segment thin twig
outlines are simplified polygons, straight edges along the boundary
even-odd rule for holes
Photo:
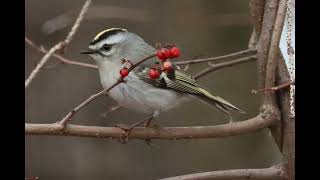
[[[276,166],[260,169],[241,169],[225,170],[206,172],[197,173],[191,174],[172,177],[161,179],[162,180],[209,180],[207,179],[214,180],[216,179],[221,180],[226,180],[233,179],[231,180],[244,179],[266,180],[268,179],[273,180],[277,180],[284,179],[285,175],[283,171],[280,167]]]
[[[73,26],[71,30],[68,34],[66,39],[64,41],[64,45],[65,45],[69,44],[72,40],[75,34],[80,26],[81,23],[84,18],[84,16],[87,12],[91,3],[91,0],[86,0],[86,1],[83,6]]]
[[[57,44],[49,50],[47,54],[46,53],[44,57],[43,55],[43,57],[32,72],[31,73],[27,79],[25,81],[25,87],[26,89],[31,82],[36,76],[40,70],[49,59],[54,52],[55,52],[62,47],[62,43],[60,42]]]
[[[257,94],[261,92],[270,91],[273,93],[274,93],[279,90],[285,88],[289,87],[290,85],[294,85],[295,83],[295,81],[290,81],[288,82],[287,82],[283,84],[269,88],[266,88],[257,90],[253,89],[252,92],[253,94]]]
[[[256,53],[256,50],[250,49],[246,49],[248,50],[245,50],[230,54],[216,57],[205,58],[192,60],[189,60],[177,62],[174,64],[180,65],[191,64],[207,62],[217,61],[224,60],[239,58],[248,56],[253,55]]]
[[[256,56],[250,56],[248,57],[242,58],[231,61],[224,62],[216,64],[210,65],[211,66],[201,71],[192,77],[194,77],[196,79],[200,78],[213,71],[219,69],[232,66],[238,64],[240,64],[248,62],[254,61],[256,60]]]
[[[56,58],[62,62],[62,63],[67,64],[79,66],[84,67],[95,69],[97,69],[97,66],[93,64],[79,62],[71,60],[68,59],[62,56],[55,53],[52,56]],[[45,53],[45,54],[49,52],[45,49],[45,48],[37,46],[36,44],[27,37],[25,35],[25,42],[32,47],[40,52]]]
[[[65,128],[67,123],[74,115],[75,114],[82,108],[97,98],[103,95],[107,95],[109,91],[118,85],[123,82],[125,82],[124,79],[120,78],[112,85],[110,87],[103,90],[91,96],[80,104],[66,115],[58,124],[62,126],[60,127],[63,129]],[[154,54],[151,55],[141,60],[135,64],[134,64],[129,68],[128,69],[129,73],[136,67],[147,60],[154,57],[156,55]]]
[[[227,137],[239,135],[257,131],[257,130],[271,126],[276,121],[275,117],[262,114],[253,118],[242,121],[225,124],[221,125],[211,126],[178,127],[168,127],[152,128],[138,127],[133,129],[130,134],[130,139],[173,139],[171,140],[180,139],[184,139],[217,138]],[[89,137],[96,138],[118,138],[124,133],[121,129],[114,127],[86,126],[66,124],[64,131],[61,131],[61,125],[56,123],[50,124],[35,124],[25,123],[25,135],[44,135],[67,136]]]
[[[65,40],[60,42],[55,45],[49,50],[47,54],[45,54],[36,67],[31,73],[25,82],[25,88],[27,88],[32,81],[36,76],[40,70],[45,64],[49,59],[55,52],[64,48],[70,43],[73,38],[73,37],[77,31],[78,27],[79,27],[82,20],[91,2],[91,0],[86,0],[86,1],[83,6],[80,13],[71,30],[68,34]]]

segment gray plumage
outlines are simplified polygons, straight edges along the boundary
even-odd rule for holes
[[[149,78],[148,73],[149,70],[157,59],[155,57],[148,60],[137,67],[125,78],[126,83],[121,83],[110,91],[110,96],[122,106],[126,108],[145,113],[153,113],[155,117],[161,112],[169,110],[194,97],[210,105],[210,106],[218,109],[231,118],[230,112],[232,110],[244,112],[222,98],[214,95],[209,91],[205,89],[200,85],[190,76],[179,70],[179,67],[175,65],[174,70],[170,73],[161,72],[160,78],[154,80]],[[154,48],[149,45],[139,36],[124,29],[117,28],[113,28],[99,33],[90,44],[88,54],[96,60],[99,70],[101,81],[104,88],[110,87],[119,77],[119,72],[124,66],[122,59],[130,60],[134,64],[140,60],[147,57],[156,52]]]

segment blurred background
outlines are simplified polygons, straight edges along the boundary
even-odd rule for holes
[[[270,166],[280,162],[281,156],[272,138],[267,130],[262,130],[257,132],[239,136],[219,139],[183,140],[152,140],[153,146],[149,148],[143,140],[131,140],[125,145],[119,143],[115,140],[90,138],[43,136],[25,136],[25,177],[37,176],[41,179],[52,180],[56,179],[65,180],[75,179],[79,180],[92,179],[156,179],[185,174],[207,171],[240,168],[261,168]],[[249,17],[249,0],[200,0],[196,1],[186,0],[156,0],[152,1],[144,0],[131,1],[115,0],[94,0],[91,5],[89,11],[70,45],[66,49],[65,57],[79,62],[94,63],[89,57],[79,54],[81,50],[86,49],[89,43],[96,33],[111,27],[122,27],[138,34],[152,45],[159,43],[172,43],[181,48],[182,55],[178,60],[186,60],[205,57],[218,56],[246,49],[252,30]],[[57,59],[51,58],[48,64],[49,68],[44,68],[25,91],[25,121],[29,123],[52,123],[58,121],[74,107],[93,94],[101,90],[101,85],[97,70],[69,65],[57,64]],[[79,0],[60,0],[52,1],[34,0],[25,2],[25,35],[38,44],[48,48],[65,38],[71,27],[84,2]],[[247,114],[234,114],[234,121],[241,121],[254,116],[258,113],[259,103],[259,96],[251,94],[251,89],[256,88],[256,66],[255,61],[215,71],[200,79],[200,83],[247,112]],[[223,124],[229,122],[222,114],[197,101],[192,101],[162,115],[155,121],[161,126],[201,126]],[[87,106],[72,119],[73,124],[104,126],[112,126],[118,123],[132,124],[145,116],[122,108],[105,116],[102,115],[111,107],[117,104],[108,97],[102,97]],[[43,55],[26,44],[25,49],[25,79]],[[206,66],[206,63],[189,66],[188,73],[194,74]]]

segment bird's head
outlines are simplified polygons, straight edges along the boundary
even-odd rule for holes
[[[128,31],[128,30],[120,28],[109,28],[111,29],[104,30],[98,33],[93,39],[90,43],[88,50],[81,52],[83,54],[87,54],[91,56],[95,60],[99,63],[103,61],[119,62],[123,59],[128,59],[133,60],[141,58],[145,54],[149,53],[153,53],[154,49],[147,44],[144,40],[137,35]]]

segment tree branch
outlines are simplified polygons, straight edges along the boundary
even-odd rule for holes
[[[257,89],[263,89],[265,85],[266,65],[267,61],[268,53],[271,41],[273,27],[276,15],[277,5],[277,0],[266,0],[263,18],[261,33],[257,47],[257,80],[258,82]]]
[[[34,78],[35,78],[39,71],[45,64],[49,59],[55,52],[64,48],[72,41],[73,37],[77,31],[78,27],[79,27],[82,20],[85,14],[88,9],[91,2],[91,0],[86,0],[86,1],[83,6],[80,13],[75,22],[71,30],[68,34],[65,40],[58,43],[51,48],[48,52],[48,53],[43,56],[43,57],[29,76],[25,81],[25,88],[27,88]]]
[[[272,35],[271,40],[268,56],[266,67],[265,86],[265,88],[271,87],[275,86],[276,74],[276,69],[278,64],[279,56],[279,49],[280,51],[279,44],[281,35],[284,23],[286,11],[286,0],[280,0],[278,4],[277,16],[275,21]],[[281,116],[280,114],[279,107],[276,101],[276,94],[272,93],[269,92],[271,91],[267,91],[267,93],[264,93],[263,105],[264,107],[262,108],[267,108],[272,111],[269,113],[273,113],[280,117]],[[281,122],[279,121],[274,126],[270,127],[271,132],[279,148],[280,149],[282,145],[282,141],[281,139],[282,135],[281,128]],[[276,1],[278,0],[273,0]],[[270,107],[265,107],[268,106]]]
[[[255,61],[257,59],[256,56],[250,56],[248,57],[242,58],[231,61],[224,62],[216,64],[209,64],[209,67],[201,71],[192,77],[194,77],[196,79],[200,78],[213,71],[216,70],[227,67],[231,67],[231,66],[248,62]]]
[[[280,150],[283,154],[285,161],[284,165],[284,169],[287,175],[289,180],[293,180],[295,176],[295,118],[290,116],[291,115],[290,110],[290,94],[288,89],[280,89],[277,94],[279,98],[279,103],[281,112],[282,122],[282,136],[281,140],[282,144],[281,145]],[[278,84],[282,84],[291,80],[284,60],[283,58],[278,61],[277,82]]]
[[[177,62],[174,64],[181,65],[191,64],[207,62],[227,60],[239,58],[257,54],[256,53],[256,50],[248,49],[246,50],[241,51],[234,53],[225,55],[216,57],[205,58],[192,60],[189,60]]]
[[[228,124],[212,126],[181,127],[165,127],[156,129],[150,128],[146,128],[138,127],[132,130],[129,138],[134,139],[187,139],[210,138],[219,138],[232,136],[254,132],[260,129],[271,126],[276,120],[275,117],[266,114],[262,114],[253,118],[243,121],[230,123]],[[124,133],[121,129],[114,127],[85,126],[67,124],[64,129],[64,131],[61,131],[61,126],[59,123],[47,124],[35,124],[25,123],[25,135],[45,135],[68,136],[88,137],[103,138],[118,138]]]
[[[270,46],[267,63],[266,66],[266,74],[265,87],[271,87],[275,86],[276,69],[278,64],[276,60],[279,60],[279,47],[280,39],[284,23],[286,12],[286,0],[280,0],[279,2],[277,14],[276,19],[274,25]],[[271,105],[275,107],[277,106],[275,101],[276,99],[275,95],[272,93],[266,93],[265,96],[264,103],[267,104]]]
[[[245,179],[266,180],[277,180],[284,179],[285,177],[283,170],[277,166],[272,166],[272,167],[260,169],[243,169],[225,170],[206,172],[192,174],[177,176],[168,178],[160,179],[163,180],[209,180],[207,179],[214,180],[216,179],[221,180],[227,180],[231,179],[234,180],[241,179],[241,180]]]
[[[277,91],[281,90],[281,89],[290,87],[290,86],[295,84],[295,81],[289,81],[284,83],[273,87],[267,88],[262,89],[258,90],[253,89],[252,92],[252,93],[256,94],[261,92],[270,91],[273,93],[275,93]]]
[[[84,67],[95,69],[97,69],[97,66],[93,64],[83,63],[71,60],[68,59],[62,56],[55,53],[52,56],[61,61],[62,63],[67,64],[79,66]],[[49,52],[45,49],[45,48],[37,46],[36,44],[27,37],[25,35],[25,42],[32,47],[38,51],[43,53],[45,54]]]

